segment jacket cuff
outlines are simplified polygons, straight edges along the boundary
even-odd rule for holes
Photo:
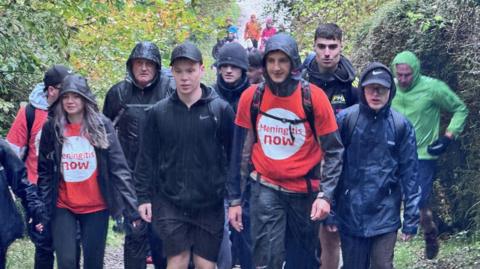
[[[150,199],[146,197],[138,197],[138,206],[139,206],[146,203],[151,203]]]
[[[228,203],[229,207],[231,207],[241,205],[241,199],[232,199],[234,200],[229,200]]]
[[[416,226],[404,226],[402,229],[402,233],[406,234],[410,234],[413,235],[417,234],[417,231],[418,227]]]

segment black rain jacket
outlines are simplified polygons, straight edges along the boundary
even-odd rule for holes
[[[202,98],[189,108],[180,100],[176,92],[149,109],[135,172],[137,193],[139,204],[150,203],[157,196],[162,196],[177,206],[190,209],[208,208],[221,205],[223,203],[232,136],[234,113],[230,105],[219,97],[213,89],[202,85]]]
[[[175,84],[170,72],[166,70],[162,70],[160,56],[158,49],[149,42],[143,42],[138,44],[133,50],[126,64],[128,74],[126,79],[116,84],[108,91],[103,108],[103,112],[112,122],[116,121],[115,127],[117,130],[118,137],[128,163],[130,169],[134,169],[139,147],[139,142],[141,135],[142,126],[145,120],[146,109],[173,92]],[[158,72],[152,82],[144,88],[139,87],[136,83],[132,72],[131,61],[137,58],[141,58],[150,60],[156,63]]]

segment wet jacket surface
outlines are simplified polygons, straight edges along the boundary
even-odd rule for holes
[[[355,79],[355,71],[349,60],[342,55],[337,68],[333,73],[324,74],[320,73],[315,58],[315,54],[313,53],[306,58],[303,64],[303,68],[302,77],[308,81],[324,90],[333,108],[335,113],[337,113],[343,109],[349,107],[358,102],[358,93],[356,88],[351,85]]]
[[[131,220],[138,219],[137,206],[135,191],[132,183],[131,174],[124,156],[122,149],[116,136],[115,131],[110,120],[103,116],[101,117],[106,130],[109,145],[107,149],[95,148],[97,162],[98,176],[97,178],[101,194],[108,208],[110,214],[113,216],[121,214],[122,206],[116,202],[115,197],[121,196],[126,206],[127,217]],[[46,211],[43,217],[43,223],[47,223],[52,219],[58,196],[59,181],[62,180],[61,171],[61,163],[62,146],[56,137],[56,133],[53,120],[50,120],[45,123],[40,143],[40,148],[38,169],[39,177],[38,181],[39,195],[45,203]]]
[[[16,207],[15,203],[12,198],[9,188],[9,186],[15,195],[22,199],[22,203],[27,211],[27,215],[32,217],[35,222],[39,219],[39,217],[43,212],[43,205],[37,195],[35,186],[28,182],[26,178],[26,170],[23,162],[19,159],[15,153],[3,139],[0,139],[0,247],[5,248],[11,244],[15,239],[20,238],[23,234],[24,226],[24,222]]]
[[[146,123],[147,127],[143,133],[138,162],[135,170],[136,184],[139,204],[151,203],[155,196],[162,196],[178,206],[191,209],[217,206],[223,203],[227,173],[228,161],[231,146],[234,112],[230,105],[219,97],[213,89],[202,85],[202,98],[189,108],[180,100],[176,92],[159,102],[148,110]]]
[[[103,108],[103,112],[112,122],[117,118],[123,107],[124,111],[120,117],[116,126],[118,133],[118,138],[124,152],[130,168],[133,170],[138,152],[140,136],[141,136],[142,125],[145,120],[146,114],[145,109],[146,109],[165,97],[170,94],[173,80],[165,71],[157,73],[157,77],[153,83],[142,89],[137,86],[132,80],[127,79],[116,84],[108,91]]]
[[[408,51],[399,54],[393,59],[392,68],[394,71],[396,64],[408,64],[412,69],[414,78],[409,88],[402,88],[397,85],[399,89],[392,103],[392,107],[404,115],[411,121],[415,128],[417,141],[419,159],[436,159],[439,157],[430,155],[427,151],[428,146],[438,139],[440,132],[440,121],[441,111],[446,111],[453,115],[446,130],[457,136],[463,131],[468,113],[468,110],[463,101],[452,91],[448,85],[441,81],[427,76],[421,75],[420,70],[420,60],[412,53]]]
[[[420,190],[417,184],[417,158],[414,129],[407,119],[399,115],[395,118],[404,119],[396,125],[403,125],[403,131],[396,130],[392,113],[399,113],[390,109],[390,103],[395,93],[395,87],[391,90],[390,99],[387,105],[377,112],[369,108],[361,88],[360,105],[353,106],[342,111],[337,115],[337,119],[340,131],[345,147],[343,170],[337,188],[336,196],[337,210],[336,214],[341,232],[360,237],[369,237],[395,231],[401,227],[400,210],[403,195],[404,197],[404,215],[403,232],[409,234],[416,234],[419,218],[418,204],[420,196]],[[358,118],[351,133],[349,129],[348,118],[359,108]],[[375,64],[368,69],[373,69]]]

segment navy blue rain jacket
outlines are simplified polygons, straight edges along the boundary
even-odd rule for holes
[[[361,88],[360,104],[346,109],[340,112],[337,117],[338,126],[345,146],[344,161],[343,169],[336,192],[337,210],[340,232],[359,237],[370,237],[396,231],[401,227],[400,210],[402,199],[404,195],[404,214],[403,233],[410,234],[416,234],[419,221],[419,213],[418,204],[420,197],[420,191],[417,181],[418,162],[414,129],[409,121],[402,116],[396,116],[395,119],[401,119],[399,123],[394,122],[393,113],[397,113],[390,108],[391,101],[395,94],[395,88],[391,74],[387,67],[378,63],[369,65],[364,73],[374,68],[383,68],[391,75],[393,87],[390,92],[390,99],[386,106],[376,112],[369,107],[364,96],[364,87]],[[350,123],[347,119],[355,114],[356,108],[359,112],[354,128],[349,128]],[[403,131],[396,130],[396,126],[403,125]],[[359,84],[363,83],[363,75]]]

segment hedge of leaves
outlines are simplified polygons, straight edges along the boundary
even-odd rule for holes
[[[162,62],[167,66],[170,52],[174,46],[188,38],[199,43],[214,42],[218,32],[225,31],[222,27],[227,16],[232,16],[231,7],[233,0],[223,1],[209,0],[187,1],[174,1],[152,0],[148,1],[116,0],[111,1],[39,0],[20,1],[10,0],[0,0],[0,136],[6,134],[21,101],[26,101],[33,86],[42,80],[45,70],[53,64],[60,63],[67,64],[76,71],[88,77],[91,86],[101,101],[107,90],[116,82],[125,77],[125,63],[131,50],[137,41],[150,40],[158,45],[162,55]]]
[[[439,165],[438,179],[435,185],[436,197],[434,204],[446,227],[457,229],[480,228],[480,135],[479,113],[480,109],[480,43],[480,3],[476,1],[437,0],[409,1],[402,0],[387,4],[375,14],[358,30],[351,53],[353,61],[358,68],[373,60],[389,64],[397,53],[407,49],[416,53],[422,61],[422,73],[441,79],[450,85],[467,105],[470,112],[464,132],[458,141],[450,147],[447,153],[442,156]],[[445,127],[450,115],[444,115],[442,123]]]

